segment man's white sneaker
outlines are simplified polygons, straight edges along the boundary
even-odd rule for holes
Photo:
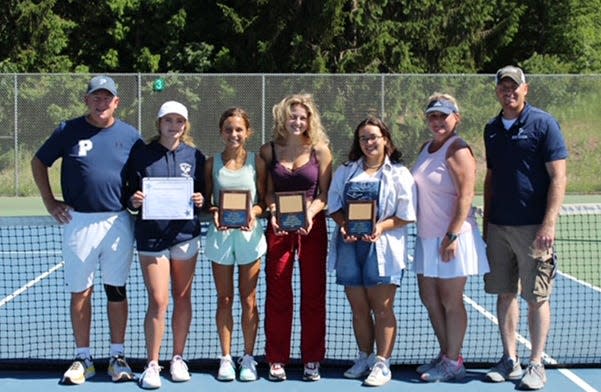
[[[221,381],[231,381],[235,380],[235,366],[233,361],[230,355],[227,355],[220,358],[220,365],[218,371],[217,379]]]
[[[95,368],[93,363],[92,358],[83,358],[77,357],[66,372],[64,374],[61,383],[66,384],[73,384],[77,385],[82,384],[89,378],[93,377],[95,374]]]
[[[170,372],[172,381],[177,382],[184,382],[190,380],[191,378],[187,365],[181,356],[177,355],[172,358],[170,365]]]
[[[542,363],[538,363],[530,362],[519,384],[519,389],[531,390],[535,390],[542,389],[547,382],[547,378],[544,366]]]
[[[523,374],[522,368],[518,358],[514,359],[509,356],[503,355],[499,362],[489,371],[486,373],[485,378],[487,381],[494,382],[503,382],[507,380],[517,380],[521,378]]]
[[[365,379],[364,384],[368,386],[381,386],[387,383],[391,380],[391,372],[387,364],[384,360],[378,359],[367,378]]]
[[[256,367],[257,363],[252,355],[245,355],[239,359],[240,368],[240,372],[239,377],[240,381],[256,381],[258,378]]]
[[[124,355],[118,355],[110,358],[109,363],[107,370],[108,375],[110,376],[113,382],[117,382],[130,381],[134,379],[134,375],[130,367],[126,361]]]
[[[161,387],[161,383],[160,372],[162,368],[155,362],[151,362],[146,368],[139,378],[138,383],[142,389],[156,389]]]

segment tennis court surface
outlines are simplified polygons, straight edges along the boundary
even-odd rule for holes
[[[63,287],[63,264],[60,250],[61,230],[49,217],[0,217],[0,387],[1,391],[24,390],[63,390],[57,381],[72,359],[74,349],[68,312],[68,296]],[[601,270],[601,204],[565,205],[560,218],[556,248],[560,262],[552,304],[553,322],[545,359],[550,369],[547,390],[601,390]],[[243,390],[264,389],[313,390],[360,388],[361,382],[343,379],[342,373],[356,355],[350,310],[342,289],[334,283],[333,275],[328,277],[327,351],[320,382],[304,383],[299,365],[300,325],[298,318],[294,320],[292,350],[293,364],[289,372],[289,380],[281,384],[268,382],[264,365],[260,369],[261,380],[253,383],[222,383],[215,379],[219,346],[214,320],[216,302],[210,264],[201,251],[197,267],[194,291],[194,318],[186,354],[194,378],[186,384],[174,384],[168,378],[168,371],[164,370],[163,390]],[[515,383],[491,384],[482,382],[482,374],[502,355],[495,315],[495,296],[484,294],[482,278],[469,279],[464,298],[469,318],[469,325],[463,352],[469,370],[468,377],[459,384],[428,385],[419,382],[413,367],[437,355],[437,343],[418,295],[415,275],[409,271],[402,282],[394,305],[398,320],[398,336],[392,358],[394,380],[383,389],[425,390],[431,388],[454,390],[514,390]],[[126,345],[127,355],[135,372],[142,372],[145,354],[143,320],[146,304],[146,294],[137,260],[133,264],[128,288],[130,315]],[[139,389],[135,383],[112,385],[104,373],[108,347],[108,333],[103,289],[97,281],[92,336],[92,350],[97,362],[97,376],[78,388],[82,390]],[[523,358],[528,358],[529,348],[524,303],[522,305],[518,354]],[[234,356],[242,355],[243,346],[240,329],[234,331],[232,350]],[[167,361],[172,350],[170,331],[166,330],[161,360]],[[255,355],[261,360],[265,343],[263,328],[259,329]],[[264,275],[260,277],[258,300],[261,305],[265,297]],[[235,315],[239,315],[239,303],[234,306]]]

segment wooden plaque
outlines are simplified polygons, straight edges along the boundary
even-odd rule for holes
[[[251,206],[251,193],[247,190],[220,190],[219,217],[219,225],[230,228],[236,228],[248,226],[250,222]]]
[[[299,230],[301,228],[306,228],[307,224],[305,192],[300,191],[298,192],[275,192],[276,210],[276,219],[281,230],[290,232]]]

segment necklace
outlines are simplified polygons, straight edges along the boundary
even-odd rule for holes
[[[380,168],[383,164],[383,162],[379,162],[373,165],[369,165],[364,159],[363,164],[366,169]]]

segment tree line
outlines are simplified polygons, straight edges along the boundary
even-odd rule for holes
[[[253,0],[210,1],[206,0],[106,0],[101,2],[70,0],[4,0],[0,5],[0,73],[61,73],[65,72],[148,73],[431,73],[492,73],[500,66],[511,63],[521,65],[528,73],[600,73],[601,64],[601,0],[470,0]]]

